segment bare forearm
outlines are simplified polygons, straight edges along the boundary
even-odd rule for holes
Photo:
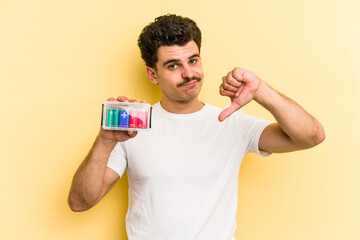
[[[114,141],[104,139],[98,136],[88,154],[75,174],[73,179],[72,186],[70,192],[68,201],[71,208],[76,211],[81,211],[89,209],[97,203],[101,194],[103,188],[104,178],[106,168],[108,159],[112,150],[117,143]]]
[[[325,136],[324,130],[319,122],[294,101],[278,92],[262,81],[260,86],[254,98],[257,102],[271,112],[284,132],[291,140],[302,148],[306,148],[314,146],[322,142]]]

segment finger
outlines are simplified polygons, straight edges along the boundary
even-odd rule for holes
[[[128,102],[128,101],[127,97],[123,96],[118,96],[116,100],[120,102]]]
[[[238,90],[235,94],[236,99],[238,97],[239,97],[242,90],[244,86],[245,85],[241,85]]]
[[[226,75],[228,76],[223,77],[223,83],[225,83],[229,85],[237,88],[237,86],[238,88],[240,83],[233,77],[232,72],[230,72]]]
[[[142,100],[141,103],[148,103],[144,100]]]
[[[229,84],[227,79],[225,78],[227,77],[223,77],[223,83],[220,85],[222,86],[224,90],[230,91],[235,93],[238,91],[238,87],[240,86],[235,87],[234,85]]]
[[[221,112],[218,118],[221,123],[223,121],[233,113],[241,108],[241,106],[233,103],[232,104]]]
[[[231,72],[225,77],[223,77],[223,83],[225,83],[233,87],[238,88],[241,84],[241,82],[240,82],[235,78],[232,76]]]
[[[235,68],[231,73],[232,73],[232,77],[236,79],[236,80],[240,82],[244,82],[245,80],[244,75],[245,71],[243,69],[239,68]]]
[[[108,101],[114,101],[116,99],[112,97],[108,99],[106,100]]]
[[[225,96],[232,98],[234,98],[236,93],[237,92],[228,91],[223,88],[223,86],[220,86],[220,91],[219,89],[220,95]]]
[[[127,131],[127,135],[128,134],[130,138],[132,138],[136,136],[138,132],[136,131]]]
[[[223,83],[221,86],[223,89],[227,91],[236,93],[238,90],[238,88],[232,86],[226,83]]]
[[[129,102],[137,102],[137,101],[133,99],[129,99]]]

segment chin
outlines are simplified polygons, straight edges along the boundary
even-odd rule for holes
[[[188,96],[184,96],[180,99],[182,99],[182,102],[188,102],[193,100],[197,98],[199,94],[199,92],[196,93],[187,95]]]

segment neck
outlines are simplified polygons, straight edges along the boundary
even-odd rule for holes
[[[196,98],[190,101],[180,102],[181,101],[177,102],[166,101],[164,98],[160,101],[162,108],[171,113],[180,114],[184,114],[193,113],[198,111],[201,110],[204,105],[204,103],[203,103]]]

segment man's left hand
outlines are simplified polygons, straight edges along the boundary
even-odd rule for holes
[[[238,110],[254,99],[257,92],[261,85],[262,80],[253,73],[244,69],[237,67],[222,78],[222,83],[220,86],[220,93],[222,96],[226,96],[230,97],[231,101],[231,105],[221,112],[219,116],[219,121],[223,121],[228,117],[234,112]]]

